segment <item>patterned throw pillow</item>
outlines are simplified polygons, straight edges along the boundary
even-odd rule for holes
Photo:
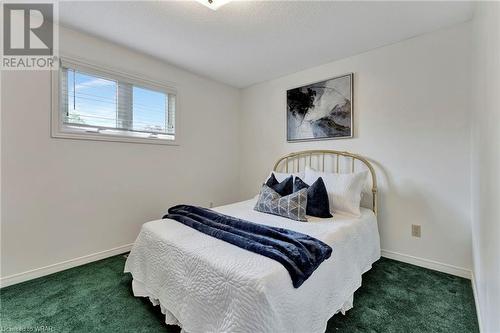
[[[307,198],[307,189],[305,188],[286,196],[281,196],[275,191],[265,184],[262,187],[260,194],[254,209],[261,212],[280,216],[292,219],[294,220],[307,222],[306,216]]]

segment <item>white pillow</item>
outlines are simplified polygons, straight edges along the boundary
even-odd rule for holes
[[[328,194],[330,209],[335,213],[343,213],[359,217],[361,215],[360,210],[360,206],[361,194],[365,185],[368,171],[366,171],[355,173],[336,173],[320,172],[310,168],[311,167],[306,167],[304,181],[308,184],[312,184],[321,176],[323,180]]]
[[[293,179],[295,179],[295,177],[298,177],[302,179],[303,181],[305,176],[304,171],[296,173],[283,173],[272,171],[271,171],[269,175],[264,182],[265,183],[274,172],[277,182],[281,182],[287,178],[291,175],[295,176],[294,177]]]

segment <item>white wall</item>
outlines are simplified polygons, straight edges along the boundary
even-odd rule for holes
[[[498,235],[498,210],[491,198],[498,197],[498,188],[489,183],[499,166],[498,160],[490,157],[498,146],[498,113],[494,114],[499,80],[485,69],[498,59],[498,44],[492,44],[491,23],[499,18],[484,8],[473,34],[483,34],[476,45],[479,67],[478,78],[483,78],[472,116],[472,25],[468,23],[408,40],[250,87],[241,91],[198,76],[149,57],[67,29],[61,29],[61,46],[63,53],[96,62],[101,65],[142,74],[150,78],[175,82],[179,93],[181,146],[171,146],[50,139],[50,74],[45,72],[2,72],[1,103],[2,192],[1,276],[5,277],[133,242],[142,223],[158,217],[169,206],[182,202],[206,205],[211,201],[217,205],[253,196],[276,159],[286,152],[314,148],[348,150],[367,156],[375,163],[380,183],[380,230],[383,249],[439,262],[467,270],[471,268],[471,173],[474,198],[474,265],[484,319],[499,307],[498,286],[498,245],[494,246],[491,235]],[[355,139],[290,144],[285,141],[285,89],[352,71],[355,73]],[[411,223],[422,224],[422,239],[410,238]],[[476,124],[472,145],[470,140],[471,120]],[[471,168],[471,144],[475,158]]]
[[[435,261],[465,269],[457,271],[465,272],[471,268],[471,246],[470,223],[471,216],[470,175],[470,140],[471,76],[470,62],[471,52],[471,23],[464,24],[411,39],[246,88],[242,92],[240,128],[242,134],[241,149],[241,168],[242,196],[247,197],[254,195],[279,156],[288,152],[312,148],[346,150],[366,156],[374,162],[379,179],[380,197],[379,227],[383,249]],[[348,72],[355,72],[354,93],[354,110],[355,138],[349,139],[300,143],[285,143],[285,91],[289,88],[343,74]],[[422,239],[411,238],[411,224],[422,224]]]
[[[239,91],[235,89],[195,75],[127,49],[66,29],[60,29],[60,45],[63,53],[89,60],[105,66],[141,74],[152,79],[175,82],[178,92],[181,145],[175,146],[54,139],[50,137],[50,118],[51,108],[50,73],[41,71],[2,71],[1,91],[2,101],[2,203],[1,276],[3,277],[116,247],[133,242],[142,223],[160,217],[169,206],[183,202],[206,205],[212,200],[216,205],[234,201],[239,193],[235,184],[239,180],[238,159],[238,123]]]
[[[472,149],[473,154],[472,173],[473,208],[473,220],[472,227],[475,282],[483,332],[500,332],[500,244],[499,240],[500,232],[500,140],[500,2],[478,2],[474,20],[475,57],[474,62],[476,93],[476,99],[474,105],[472,118],[473,122]]]

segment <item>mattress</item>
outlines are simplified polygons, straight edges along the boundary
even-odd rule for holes
[[[362,275],[380,256],[380,245],[376,218],[371,210],[362,208],[361,217],[355,218],[338,214],[328,219],[308,217],[309,222],[299,222],[277,216],[261,213],[253,210],[255,199],[214,208],[218,212],[262,224],[290,229],[310,235],[330,245],[333,249],[332,256],[321,264],[312,275],[301,287],[294,288],[289,274],[281,264],[273,260],[211,237],[175,221],[167,219],[149,222],[144,224],[126,262],[124,271],[132,274],[134,296],[149,297],[153,304],[160,305],[167,324],[177,324],[187,333],[227,332],[324,332],[329,318],[339,311],[344,312],[352,307],[354,291],[361,286]]]

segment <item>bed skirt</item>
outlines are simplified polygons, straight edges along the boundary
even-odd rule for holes
[[[148,297],[153,306],[160,306],[161,311],[165,316],[165,323],[168,325],[175,325],[181,327],[181,333],[190,333],[183,329],[182,323],[177,319],[175,315],[162,305],[160,300],[154,295],[149,292],[146,287],[142,282],[132,279],[132,287],[133,293],[135,297]],[[353,306],[354,291],[342,304],[340,308],[332,311],[333,314],[341,313],[344,315],[349,310],[354,307]],[[368,271],[372,266],[365,270]]]

